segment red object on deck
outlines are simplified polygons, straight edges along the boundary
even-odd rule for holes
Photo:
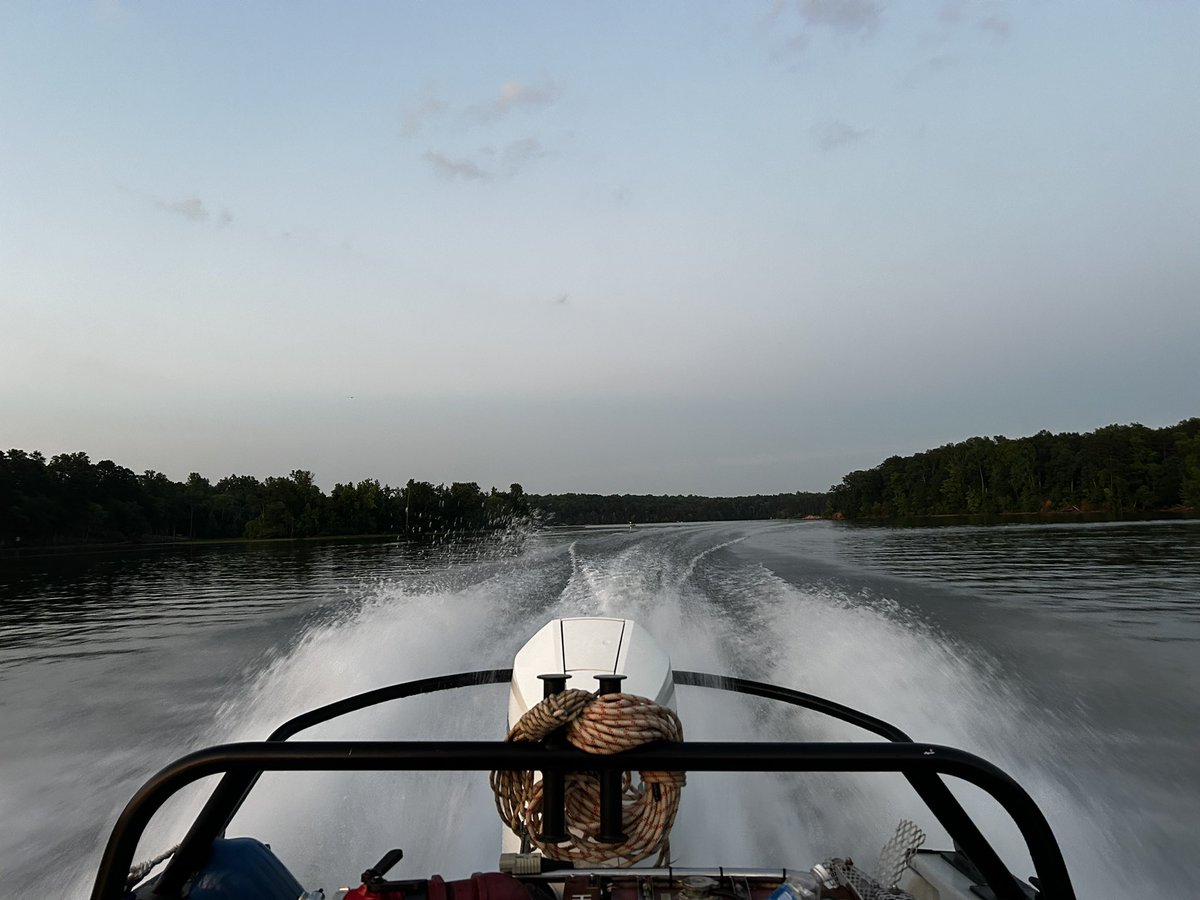
[[[436,875],[425,881],[425,900],[529,900],[529,892],[518,880],[505,873],[475,873],[470,878],[448,882]],[[364,884],[346,893],[347,900],[413,900],[422,894],[419,890],[409,895],[402,891],[375,892],[368,885]]]

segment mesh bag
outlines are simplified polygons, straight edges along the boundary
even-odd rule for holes
[[[924,842],[925,836],[922,830],[909,820],[902,820],[893,835],[881,850],[878,868],[878,878],[873,877],[853,863],[850,859],[835,858],[824,862],[824,868],[840,886],[846,887],[861,900],[911,900],[911,896],[897,887],[900,878],[911,857]]]
[[[882,848],[877,870],[879,883],[889,888],[896,887],[904,870],[916,850],[923,845],[926,835],[916,824],[908,820],[901,820],[894,835]]]

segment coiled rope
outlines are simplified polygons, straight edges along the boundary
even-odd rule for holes
[[[514,833],[527,838],[548,858],[598,863],[618,857],[633,864],[658,852],[658,866],[669,861],[669,836],[678,808],[681,791],[686,781],[684,772],[639,772],[640,784],[635,786],[629,771],[622,779],[622,828],[627,840],[618,844],[598,842],[600,798],[599,777],[588,773],[569,773],[565,782],[565,808],[569,841],[550,845],[537,839],[541,832],[542,783],[533,772],[493,771],[490,778],[499,815]],[[680,720],[673,711],[641,696],[619,693],[597,695],[579,689],[569,689],[546,698],[525,713],[508,734],[505,741],[541,741],[564,725],[567,742],[586,752],[605,755],[620,752],[656,740],[680,742],[684,739]]]

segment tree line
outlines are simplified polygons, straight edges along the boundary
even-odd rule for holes
[[[950,514],[993,514],[1061,511],[1102,512],[1115,515],[1178,508],[1200,508],[1200,418],[1193,418],[1156,430],[1139,424],[1111,425],[1086,433],[1040,431],[1036,435],[1013,439],[1002,437],[977,437],[905,457],[893,456],[872,469],[851,472],[831,489],[828,513],[847,518],[882,518]]]
[[[719,521],[802,517],[823,514],[830,496],[825,493],[799,493],[729,497],[710,497],[690,495],[608,495],[568,493],[551,495],[530,495],[530,503],[545,515],[549,521],[565,524],[592,525],[670,522]]]
[[[108,459],[93,463],[85,452],[51,456],[16,449],[0,453],[0,546],[64,545],[161,539],[284,538],[401,533],[424,538],[507,527],[515,519],[533,513],[546,522],[582,525],[793,518],[822,514],[850,518],[1072,511],[1122,514],[1183,507],[1200,509],[1200,418],[1156,430],[1138,424],[1113,425],[1085,434],[1040,432],[1028,438],[977,437],[905,457],[893,456],[872,469],[851,472],[828,491],[730,497],[664,495],[526,494],[520,484],[485,492],[475,483],[434,484],[411,479],[401,488],[370,479],[337,485],[326,495],[315,483],[311,471],[295,470],[285,477],[230,475],[214,483],[195,472],[181,483],[153,470],[139,474]]]
[[[395,533],[425,536],[500,528],[530,511],[521,484],[512,484],[507,492],[484,491],[475,483],[432,484],[411,479],[399,489],[371,479],[337,485],[326,495],[308,470],[295,470],[285,477],[228,476],[215,483],[195,472],[184,482],[175,482],[156,470],[139,474],[108,459],[93,463],[85,452],[61,454],[46,459],[41,453],[12,450],[0,453],[0,546],[118,542],[170,538],[288,538]]]
[[[110,460],[93,461],[82,451],[51,456],[16,449],[0,453],[0,546],[67,545],[165,539],[253,539],[392,534],[428,537],[505,528],[516,519],[532,515],[555,524],[611,524],[797,517],[821,513],[829,500],[823,492],[723,498],[693,496],[599,495],[590,494],[526,495],[520,483],[511,484],[508,491],[484,491],[475,483],[434,484],[410,479],[403,487],[392,487],[373,479],[335,485],[327,495],[315,483],[312,471],[295,470],[285,477],[231,475],[214,482],[196,472],[180,483],[152,470],[139,474]]]

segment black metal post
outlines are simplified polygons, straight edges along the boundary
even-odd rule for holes
[[[604,771],[599,774],[600,794],[600,831],[596,838],[598,842],[618,844],[627,840],[623,830],[622,814],[623,810],[622,785],[623,773],[619,771]],[[597,694],[602,695],[620,693],[620,683],[627,676],[618,674],[603,674],[594,676],[599,683]]]
[[[542,772],[542,807],[541,834],[536,836],[544,843],[555,844],[566,842],[570,837],[565,826],[565,773],[561,771]],[[544,683],[544,699],[562,692],[566,689],[566,682],[571,677],[568,673],[541,674],[538,676]],[[547,736],[543,744],[547,749],[556,750],[563,748],[567,745],[561,728]]]

